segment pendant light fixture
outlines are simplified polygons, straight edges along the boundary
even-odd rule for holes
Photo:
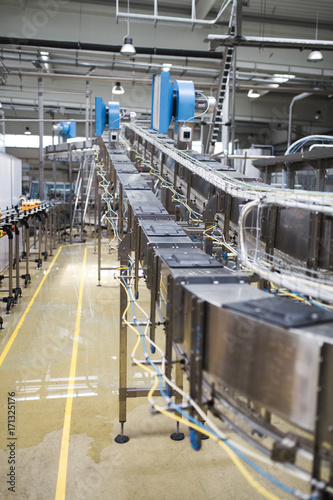
[[[120,51],[121,54],[129,57],[133,57],[136,55],[136,51],[133,42],[132,38],[130,37],[129,28],[129,19],[128,17],[127,24],[127,34],[124,38],[124,42],[122,47]],[[128,15],[129,13],[129,0],[128,1]]]
[[[112,90],[112,94],[124,94],[124,89],[121,84],[120,82],[115,82],[117,83],[113,86]]]

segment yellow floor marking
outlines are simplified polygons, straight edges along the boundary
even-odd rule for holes
[[[33,304],[39,292],[51,270],[59,255],[61,250],[64,247],[60,246],[55,256],[42,279],[34,294],[29,303],[20,320],[11,336],[8,341],[0,357],[0,368],[9,351],[19,332],[23,324],[25,319]]]
[[[55,498],[57,500],[64,500],[66,492],[67,465],[68,461],[68,453],[70,434],[71,418],[73,399],[75,381],[77,358],[79,341],[82,306],[84,279],[87,252],[87,248],[85,248],[79,295],[75,328],[71,361],[67,394],[63,431],[61,445],[59,464],[56,493]]]

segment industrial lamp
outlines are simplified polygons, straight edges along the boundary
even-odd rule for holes
[[[323,56],[321,52],[322,51],[316,50],[312,50],[314,51],[311,51],[307,58],[307,61],[310,62],[316,62],[321,61],[323,60]]]
[[[124,42],[122,47],[120,51],[121,54],[130,57],[134,57],[136,53],[135,47],[134,46],[132,42],[132,38],[128,36],[124,37]]]
[[[27,135],[31,135],[31,131],[30,131],[29,127],[26,127],[24,134]]]
[[[262,95],[256,90],[250,89],[248,92],[247,96],[250,98],[258,98]]]
[[[128,17],[127,24],[127,34],[124,38],[124,42],[122,47],[121,48],[120,53],[123,55],[130,57],[134,57],[136,53],[135,47],[134,47],[132,38],[128,35],[130,35],[129,30],[129,19]],[[129,0],[128,1],[128,15],[129,13]]]
[[[121,84],[120,82],[115,82],[117,83],[113,86],[112,91],[113,94],[124,94],[124,89]]]

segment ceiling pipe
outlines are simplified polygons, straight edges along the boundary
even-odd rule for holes
[[[0,45],[13,45],[17,48],[21,46],[26,46],[40,48],[50,48],[67,49],[99,52],[120,53],[121,45],[110,45],[90,43],[48,40],[28,39],[16,39],[9,37],[0,36]],[[137,55],[143,54],[192,58],[213,59],[221,60],[223,55],[222,52],[212,53],[205,51],[178,49],[171,49],[147,47],[136,47],[136,51]]]
[[[115,67],[119,66],[123,66],[124,68],[128,66],[132,69],[133,67],[138,68],[142,68],[146,69],[148,67],[156,71],[161,70],[163,65],[158,63],[150,63],[131,61],[127,61],[117,60],[107,64],[103,64],[96,62],[94,64],[95,68],[98,68],[111,70]],[[218,75],[218,69],[205,68],[193,66],[183,66],[173,65],[172,68],[173,70],[185,72],[197,72],[201,73],[210,74],[217,77]],[[51,59],[52,64],[57,64],[65,66],[73,66],[85,68],[91,68],[91,63],[76,61],[73,57],[73,60],[71,61],[67,59]],[[34,60],[29,58],[22,58],[11,56],[5,56],[4,59],[6,61],[14,61],[18,63],[22,62],[30,63],[34,64]],[[88,77],[91,75],[85,75]]]
[[[101,81],[114,82],[119,81],[120,78],[122,82],[129,82],[133,85],[133,78],[118,75],[113,77],[109,76],[103,76],[89,75],[91,76],[63,73],[42,73],[43,78],[69,78],[82,80],[87,81]],[[10,72],[11,76],[15,75],[21,77],[21,76],[28,77],[32,77],[37,78],[41,76],[41,73],[33,71],[32,72],[28,71],[17,70],[10,68]],[[206,88],[216,88],[217,84],[215,83],[197,81],[193,81],[194,85],[199,87]],[[134,83],[146,84],[151,85],[153,81],[150,79],[135,78]]]

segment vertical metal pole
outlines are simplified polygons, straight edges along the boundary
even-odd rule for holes
[[[102,234],[101,215],[101,195],[98,188],[97,193],[98,204],[97,207],[98,227],[98,283],[99,287],[101,285],[100,280],[101,282],[101,241],[102,237],[101,232]]]
[[[19,239],[20,233],[17,227],[15,225],[15,250],[16,270],[16,287],[17,289],[20,288],[20,267],[19,263],[20,259],[19,254]]]
[[[24,228],[25,232],[26,248],[26,273],[28,276],[29,272],[29,268],[30,250],[30,229],[28,223]]]
[[[119,354],[119,422],[123,425],[126,421],[126,407],[127,371],[127,329],[126,325],[123,321],[122,317],[127,304],[127,297],[126,292],[123,286],[120,286],[120,334],[119,347],[120,345]],[[127,260],[121,260],[120,265],[121,269],[127,267]]]
[[[94,190],[95,194],[94,207],[94,252],[95,254],[97,250],[96,246],[96,242],[97,224],[97,216],[98,196],[98,191],[97,172],[95,168],[94,177]]]
[[[56,164],[55,157],[53,157],[52,162],[52,174],[54,186],[54,199],[56,202],[56,197],[57,195],[56,190],[57,192],[56,179]]]
[[[93,136],[92,127],[92,115],[93,111],[92,100],[92,93],[90,90],[90,95],[89,112],[89,137],[91,138]]]
[[[119,222],[118,226],[119,234],[122,238],[123,236],[123,187],[121,183],[119,183],[119,190],[118,209],[118,214]]]
[[[81,241],[84,241],[84,228],[85,224],[84,217],[84,212],[86,201],[87,195],[88,195],[87,191],[88,185],[88,167],[89,163],[86,157],[82,165],[81,189],[81,205],[80,209],[81,215]]]
[[[43,80],[40,76],[38,79],[38,106],[39,128],[39,196],[40,200],[44,200],[44,167],[43,146],[44,126],[43,117]]]
[[[183,387],[183,372],[181,364],[178,361],[176,364],[175,372],[176,370],[175,377],[176,384],[181,390]],[[182,396],[176,390],[175,395],[175,402],[176,404],[180,404],[182,401]]]
[[[236,73],[237,55],[237,51],[236,47],[234,47],[233,56],[233,71],[232,92],[232,110],[231,125],[232,123],[231,130],[232,155],[233,153],[234,155],[235,145],[235,109],[236,95],[235,97],[236,89]]]
[[[70,152],[69,171],[69,209],[70,229],[70,245],[72,242],[72,223],[73,225],[72,216],[72,207],[73,203],[72,194],[72,147],[70,147]],[[65,231],[66,229],[66,214],[65,216]]]
[[[33,248],[36,249],[36,218],[35,216],[33,220],[34,226],[34,244]]]
[[[57,225],[57,221],[58,207],[56,206],[53,210],[53,239],[54,237],[53,244],[53,249],[57,248],[56,247],[56,241]]]
[[[38,258],[41,262],[41,258],[42,240],[42,218],[41,214],[39,218],[38,231]]]
[[[49,238],[50,242],[49,244],[50,256],[52,256],[52,252],[53,234],[53,226],[52,222],[53,216],[53,212],[52,208],[51,208],[48,215],[49,231]]]
[[[13,235],[11,234],[12,235],[8,235],[9,247],[9,269],[8,267],[9,275],[9,297],[12,297],[13,287]]]
[[[90,90],[89,81],[86,81],[86,112],[85,117],[86,121],[85,126],[85,131],[86,139],[89,139],[90,135],[89,134],[90,130],[89,123],[90,102]]]
[[[44,240],[45,245],[45,249],[44,260],[46,260],[47,256],[47,249],[48,231],[48,219],[47,214],[45,214],[44,225],[44,236],[45,242]]]

